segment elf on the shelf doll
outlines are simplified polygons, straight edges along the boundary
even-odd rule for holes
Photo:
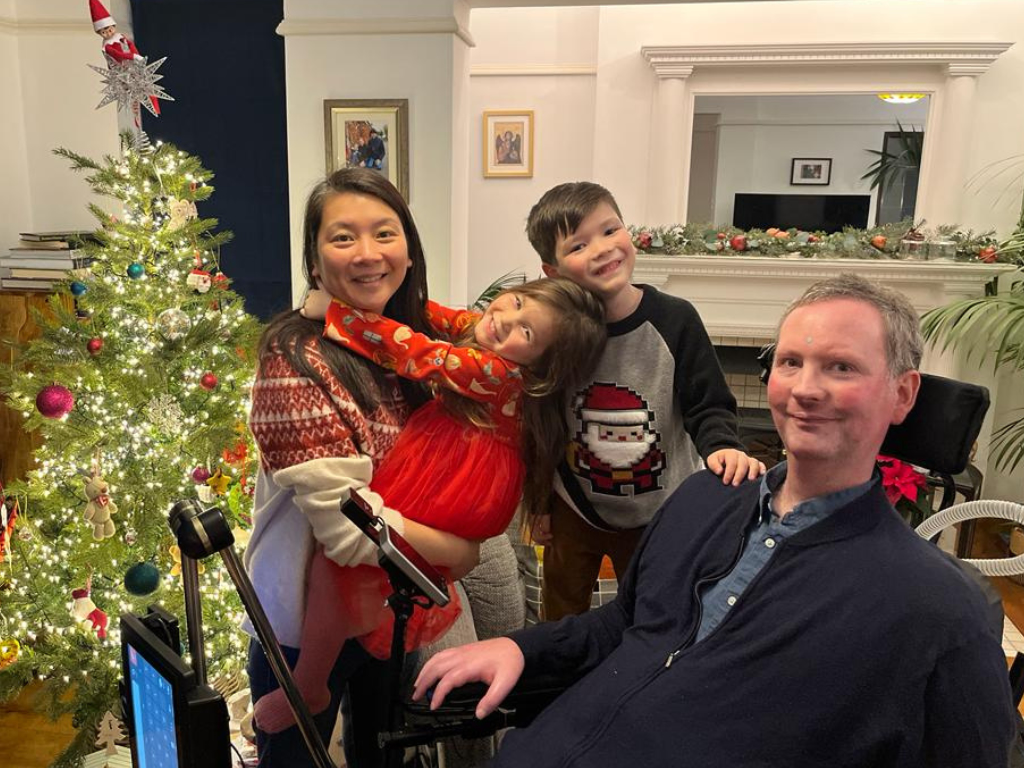
[[[73,602],[71,613],[72,617],[80,624],[89,624],[101,640],[107,636],[106,630],[108,623],[107,614],[96,606],[90,597],[91,590],[88,584],[86,587],[73,590],[72,594]]]
[[[116,23],[112,17],[99,0],[89,0],[91,16],[94,29],[103,39],[103,52],[120,64],[127,64],[134,61],[145,63],[145,59],[139,52],[132,40],[117,31]],[[155,114],[159,115],[158,99],[154,96],[150,96],[151,103]]]

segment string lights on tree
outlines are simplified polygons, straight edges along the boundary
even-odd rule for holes
[[[219,254],[231,233],[215,231],[216,221],[198,215],[203,202],[211,196],[210,174],[195,157],[159,141],[141,152],[126,134],[121,155],[96,161],[62,148],[55,152],[82,173],[95,193],[118,200],[122,208],[114,217],[98,205],[89,206],[100,226],[80,248],[91,263],[64,282],[39,321],[42,334],[21,349],[13,365],[0,367],[0,383],[10,406],[24,414],[26,430],[39,430],[43,439],[28,479],[5,487],[6,508],[19,511],[4,539],[4,556],[0,561],[0,700],[8,700],[35,677],[42,681],[41,703],[52,717],[70,712],[79,734],[55,765],[72,766],[93,749],[92,734],[105,713],[117,710],[117,684],[120,677],[120,636],[117,617],[127,611],[142,613],[154,601],[185,620],[180,577],[171,574],[174,564],[166,512],[177,499],[197,496],[197,478],[204,476],[203,495],[221,506],[243,530],[248,524],[250,462],[245,424],[259,328],[221,269]],[[248,638],[238,628],[242,610],[229,578],[213,563],[202,578],[206,651],[212,677],[244,668]],[[210,283],[188,278],[197,271],[220,277],[216,300],[201,289]]]

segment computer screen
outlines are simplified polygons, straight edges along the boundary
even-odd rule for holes
[[[175,712],[172,684],[129,642],[127,646],[128,659],[127,676],[131,692],[130,696],[136,733],[137,768],[178,768],[179,763],[175,722]]]
[[[122,644],[122,704],[136,768],[231,768],[230,737],[227,708],[223,698],[215,689],[198,681],[195,671],[182,659],[177,619],[157,606],[150,606],[146,616],[140,617],[130,613],[122,614],[120,623]]]

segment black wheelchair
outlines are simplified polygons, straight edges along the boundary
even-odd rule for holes
[[[427,704],[402,700],[402,675],[405,665],[404,626],[415,604],[429,600],[420,584],[383,549],[379,561],[388,574],[394,592],[388,602],[396,618],[386,684],[390,699],[384,712],[377,702],[361,701],[354,691],[350,693],[350,708],[359,714],[361,739],[375,739],[373,758],[351,768],[399,768],[408,748],[432,744],[450,737],[487,738],[503,729],[524,727],[575,680],[522,678],[497,711],[479,721],[473,711],[486,689],[482,684],[469,685],[451,692],[440,709],[431,712]],[[181,547],[190,647],[193,660],[203,660],[197,568],[197,560],[220,553],[260,639],[272,668],[296,716],[297,723],[317,768],[329,768],[333,765],[319,737],[253,589],[233,549],[231,533],[220,509],[204,509],[194,501],[179,502],[171,512],[170,522]],[[953,477],[964,470],[989,404],[986,388],[924,374],[918,401],[903,424],[891,428],[882,447],[882,453],[928,469],[943,487],[940,511],[952,505],[957,489]],[[974,576],[989,598],[992,622],[1002,631],[1003,615],[999,595],[984,576],[959,560],[959,564]],[[1019,655],[1010,672],[1012,689],[1019,702],[1024,686],[1024,656]],[[197,676],[205,678],[205,670],[197,669]]]

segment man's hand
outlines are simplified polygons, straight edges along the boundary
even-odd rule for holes
[[[536,517],[533,522],[530,533],[530,537],[535,544],[544,545],[551,543],[553,537],[551,530],[551,514],[543,514]]]
[[[518,645],[509,638],[501,637],[445,650],[429,659],[418,676],[414,686],[413,699],[418,700],[434,685],[434,690],[430,703],[430,710],[437,709],[451,690],[467,683],[479,681],[489,684],[488,692],[479,702],[475,712],[477,718],[482,719],[494,711],[509,693],[521,675],[525,665],[525,659]]]
[[[322,289],[308,289],[303,305],[300,309],[300,315],[308,319],[325,320],[326,313],[332,299],[331,295]]]
[[[761,462],[736,449],[721,449],[711,454],[707,460],[707,466],[709,470],[722,477],[723,484],[730,484],[737,486],[747,479],[755,479],[765,472],[765,465]]]

